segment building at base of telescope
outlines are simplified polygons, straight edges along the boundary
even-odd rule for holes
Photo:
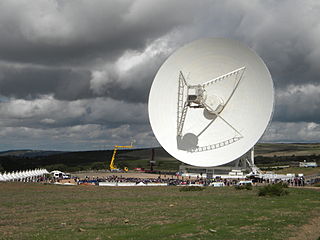
[[[189,177],[202,177],[211,179],[218,175],[227,175],[231,177],[232,178],[236,177],[237,178],[241,178],[245,177],[246,173],[249,173],[247,166],[247,164],[243,161],[239,164],[238,160],[235,161],[224,165],[223,165],[215,167],[201,167],[193,166],[185,164],[181,164],[179,167],[179,174],[182,176]]]
[[[249,164],[248,160],[250,157],[251,152],[247,153],[241,157],[233,161],[219,166],[211,167],[199,167],[185,164],[181,164],[179,167],[179,173],[181,176],[188,177],[201,177],[210,179],[215,177],[218,176],[222,176],[232,178],[245,178],[246,174],[247,174],[252,171],[252,169]]]
[[[305,159],[304,162],[299,162],[299,167],[317,167],[317,165],[318,167],[317,162],[307,162]]]

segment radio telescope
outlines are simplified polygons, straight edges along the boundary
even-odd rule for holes
[[[180,161],[194,166],[209,167],[221,165],[232,161],[240,157],[251,149],[262,136],[272,117],[274,100],[274,90],[271,76],[262,59],[253,51],[237,41],[228,39],[215,39],[201,39],[193,42],[177,50],[163,63],[155,77],[150,92],[148,109],[151,126],[157,139],[167,152]]]

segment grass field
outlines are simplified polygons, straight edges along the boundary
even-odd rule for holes
[[[12,151],[0,152],[0,172],[31,169],[38,168],[45,168],[50,171],[58,169],[67,172],[72,172],[88,170],[108,169],[113,152],[112,150],[98,151],[70,152],[34,151],[28,150]],[[260,167],[265,167],[279,165],[290,165],[293,161],[297,163],[304,160],[315,161],[320,165],[320,143],[314,143],[305,144],[301,143],[258,143],[255,147],[255,163]],[[116,162],[117,167],[122,168],[127,167],[131,169],[139,167],[141,168],[150,169],[150,162],[152,155],[152,148],[140,149],[136,149],[118,150],[116,157]],[[178,171],[181,162],[170,156],[163,148],[159,147],[153,150],[155,163],[154,170],[159,171]]]
[[[278,169],[273,170],[273,172],[280,174],[294,173],[297,174],[301,173],[305,175],[303,176],[314,175],[320,175],[320,167],[314,168],[306,168],[294,167],[290,167],[288,168],[280,169],[276,170]]]
[[[290,236],[294,236],[301,232],[301,226],[306,224],[313,219],[320,219],[320,191],[305,189],[289,189],[290,195],[279,197],[257,197],[257,188],[251,191],[228,188],[208,188],[200,192],[180,192],[178,187],[125,187],[121,188],[88,186],[63,186],[21,183],[0,183],[0,239],[116,239],[123,240],[134,239],[231,239],[286,239]]]
[[[306,144],[300,143],[258,143],[255,147],[255,155],[267,156],[271,157],[275,155],[278,156],[291,156],[293,155],[298,156],[319,155],[320,155],[320,144],[318,143],[310,143]]]

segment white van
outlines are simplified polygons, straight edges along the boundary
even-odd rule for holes
[[[248,184],[253,185],[252,180],[242,180],[244,181],[240,181],[236,184],[240,186],[243,185],[247,185]]]

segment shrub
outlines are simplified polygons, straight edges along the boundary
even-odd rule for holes
[[[181,187],[180,190],[180,192],[187,191],[200,191],[204,190],[204,187],[198,186],[184,186],[186,187]]]
[[[320,187],[320,183],[317,183],[313,185],[315,187]],[[320,237],[319,238],[320,238]],[[320,239],[319,239],[320,240]]]
[[[245,188],[245,186],[243,185],[235,185],[235,189],[238,190],[244,190]]]
[[[242,190],[246,189],[247,190],[252,190],[252,184],[248,183],[244,185],[235,185],[235,189],[238,190]]]
[[[248,190],[252,190],[252,184],[248,183],[245,185],[245,189]]]
[[[284,184],[280,183],[276,183],[278,184],[273,184],[265,186],[259,189],[258,195],[261,196],[280,196],[287,195],[289,193],[285,188],[289,187],[288,186]]]

